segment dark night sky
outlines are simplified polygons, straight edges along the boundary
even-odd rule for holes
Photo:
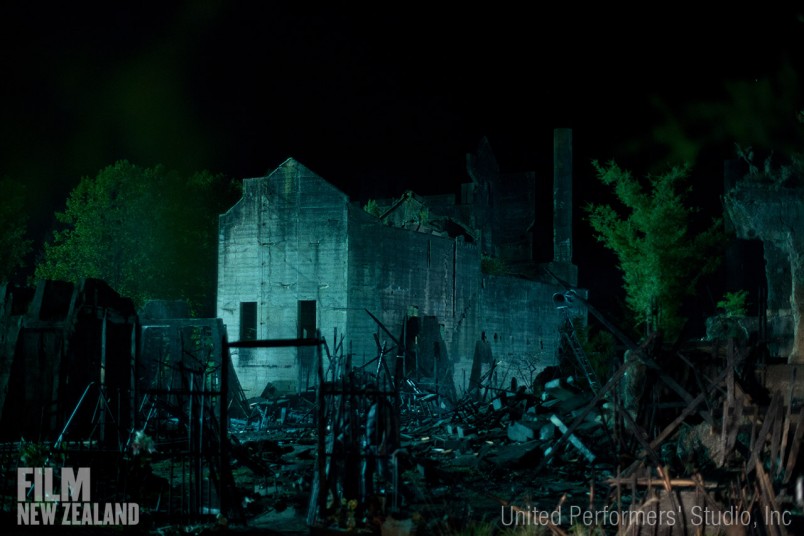
[[[692,158],[709,195],[716,190],[723,158],[732,157],[735,138],[778,146],[801,139],[795,113],[800,109],[804,22],[796,9],[735,8],[715,15],[655,5],[625,11],[571,6],[549,11],[464,6],[451,12],[405,4],[382,4],[375,10],[288,8],[283,3],[211,2],[166,2],[153,9],[115,2],[88,5],[17,2],[0,7],[0,92],[0,173],[29,183],[32,213],[38,222],[46,221],[78,180],[121,158],[146,166],[160,164],[186,171],[206,169],[236,178],[262,175],[291,155],[356,199],[397,194],[409,187],[423,194],[451,192],[466,179],[463,156],[487,135],[504,171],[536,170],[538,177],[551,178],[552,130],[558,126],[574,128],[576,199],[580,205],[600,193],[591,179],[591,159],[615,159],[639,173],[675,157]]]

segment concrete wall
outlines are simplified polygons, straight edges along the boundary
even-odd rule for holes
[[[462,239],[455,239],[386,226],[356,207],[350,211],[349,239],[349,294],[348,337],[357,363],[374,358],[377,353],[373,336],[378,330],[377,325],[365,311],[371,311],[397,338],[402,331],[402,326],[409,309],[414,307],[420,316],[436,316],[444,326],[444,338],[448,345],[466,316],[477,303],[481,285],[479,249],[473,245],[464,243]],[[449,347],[449,357],[453,358],[453,348]],[[388,340],[383,333],[380,340]]]
[[[451,238],[388,226],[350,202],[346,195],[291,158],[266,177],[245,180],[242,199],[220,218],[217,315],[226,323],[229,340],[240,340],[242,302],[256,302],[257,316],[255,339],[278,339],[299,337],[299,300],[316,301],[316,325],[333,348],[333,330],[345,335],[345,349],[353,354],[355,364],[361,364],[376,357],[375,332],[392,347],[393,343],[366,311],[372,312],[398,339],[408,313],[437,318],[453,371],[458,396],[465,390],[476,342],[484,330],[499,366],[499,382],[508,382],[513,374],[526,383],[532,373],[556,362],[559,316],[551,300],[556,286],[520,278],[492,276],[481,274],[481,250],[478,244],[466,243],[462,237]],[[247,397],[258,397],[269,382],[280,391],[297,391],[314,383],[314,352],[309,348],[233,350],[232,361]]]
[[[545,367],[556,364],[560,339],[558,329],[562,318],[553,303],[552,295],[562,290],[552,285],[513,277],[495,276],[486,275],[476,324],[485,332],[490,343],[495,361],[500,362],[497,381],[501,384],[507,384],[512,376],[516,376],[520,384],[532,381],[531,375]],[[469,353],[473,351],[475,339],[472,343]],[[578,315],[587,316],[581,310]]]
[[[493,187],[492,211],[493,219],[494,254],[499,257],[508,261],[531,261],[533,257],[533,234],[530,228],[535,218],[536,194],[535,189],[536,181],[534,172],[524,172],[522,173],[501,174]]]
[[[346,212],[348,203],[347,196],[291,158],[266,177],[244,180],[243,198],[220,219],[217,314],[226,324],[230,340],[240,340],[240,303],[257,302],[257,339],[278,339],[299,337],[299,300],[310,300],[316,303],[316,326],[329,336],[334,328],[343,331],[346,325],[347,253],[348,249]],[[300,370],[311,357],[309,349],[282,348],[278,349],[239,349],[231,358],[247,397],[259,396],[269,381],[280,390],[291,391],[306,387],[310,370]]]
[[[476,341],[485,330],[496,361],[501,361],[499,382],[507,382],[513,374],[521,381],[530,381],[529,373],[556,363],[559,340],[558,328],[560,317],[552,302],[553,294],[561,290],[552,285],[520,278],[485,275],[481,273],[479,247],[462,241],[384,226],[360,209],[350,211],[349,240],[349,308],[347,336],[358,364],[375,357],[377,352],[373,334],[378,333],[381,341],[390,341],[365,311],[369,311],[382,321],[395,337],[400,337],[405,316],[413,307],[419,317],[436,316],[442,327],[442,333],[454,371],[454,383],[459,395],[466,389]]]
[[[787,358],[789,363],[804,364],[804,252],[804,239],[796,230],[804,227],[804,187],[786,187],[754,177],[748,176],[724,195],[724,205],[739,238],[761,240],[764,245],[768,299],[767,315],[771,350]]]

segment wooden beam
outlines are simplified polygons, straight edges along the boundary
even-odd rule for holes
[[[796,367],[793,367],[791,374],[790,388],[788,392],[788,396],[786,402],[786,408],[783,429],[783,433],[781,441],[779,457],[779,462],[777,468],[777,476],[781,475],[783,470],[785,467],[784,461],[788,442],[791,423],[791,416],[793,400],[793,395],[796,377]]]
[[[744,402],[742,397],[736,397],[734,411],[730,420],[731,424],[729,428],[723,445],[722,454],[724,463],[727,456],[734,448],[736,444],[736,440],[743,417],[744,409]]]
[[[404,347],[397,339],[385,326],[380,320],[367,309],[364,309],[366,312],[378,325],[388,336],[392,341],[400,350]]]
[[[578,301],[585,306],[590,313],[608,329],[636,355],[641,361],[649,367],[657,371],[659,379],[672,390],[676,392],[687,404],[690,404],[694,398],[680,385],[672,378],[665,373],[655,360],[646,355],[643,347],[636,344],[623,332],[606,319],[603,315],[586,300],[575,292],[566,281],[549,272],[554,277],[568,289],[567,295],[571,293],[573,299]],[[702,411],[701,415],[707,422],[710,426],[714,426],[714,421],[711,415],[708,411]]]
[[[771,437],[769,469],[772,474],[775,467],[779,467],[782,465],[778,458],[780,447],[782,431],[782,426],[784,421],[783,414],[784,409],[781,403],[776,410],[774,417],[773,431]]]
[[[773,516],[781,516],[782,512],[780,511],[772,485],[770,480],[762,465],[761,461],[757,460],[755,464],[755,468],[760,490],[760,497],[765,525],[770,535],[787,536],[787,532],[785,527],[780,518],[776,518]]]
[[[545,468],[549,461],[559,450],[568,439],[570,434],[580,425],[591,410],[595,408],[597,403],[612,387],[618,383],[630,366],[630,363],[623,363],[619,368],[609,379],[605,385],[592,399],[582,411],[578,414],[576,418],[559,439],[553,444],[552,448],[545,455],[540,464],[537,473]]]
[[[804,436],[804,406],[800,411],[797,421],[795,433],[788,457],[783,483],[785,484],[789,483],[793,473],[793,471],[798,460],[799,451],[802,440],[802,436]]]
[[[688,416],[694,412],[698,405],[704,401],[705,397],[705,393],[701,393],[694,398],[676,419],[665,427],[650,443],[650,448],[656,450],[676,429]],[[637,460],[622,473],[629,475],[641,462],[641,460]],[[724,370],[715,378],[714,385],[718,385],[723,381],[726,376],[726,371]],[[650,453],[644,449],[639,455],[639,458]]]
[[[716,482],[701,482],[695,479],[685,478],[671,478],[665,481],[654,478],[646,478],[642,477],[635,480],[637,486],[641,487],[654,486],[659,483],[673,487],[701,487],[713,489],[721,486]],[[620,478],[611,478],[604,481],[610,485],[620,485],[633,484],[634,478],[622,477]]]
[[[265,348],[288,347],[296,347],[317,346],[323,343],[323,339],[315,338],[298,338],[294,339],[283,339],[261,340],[234,341],[226,343],[231,348]]]
[[[749,474],[755,467],[760,453],[764,447],[770,431],[770,427],[776,419],[777,410],[781,403],[782,399],[780,394],[777,390],[773,396],[766,413],[765,418],[753,446],[746,469]]]

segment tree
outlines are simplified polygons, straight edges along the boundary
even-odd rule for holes
[[[656,97],[652,99],[656,110],[664,117],[653,126],[651,135],[632,142],[631,147],[644,150],[649,144],[653,152],[664,149],[667,159],[673,161],[695,162],[705,150],[727,151],[734,142],[744,145],[752,145],[760,151],[774,151],[779,154],[790,154],[799,150],[804,139],[804,131],[796,123],[804,121],[800,103],[802,88],[802,76],[795,66],[786,60],[777,66],[769,68],[765,74],[742,80],[725,80],[712,98],[684,99],[674,104]]]
[[[722,239],[721,224],[719,218],[697,233],[691,229],[696,209],[685,204],[689,188],[682,187],[689,171],[687,167],[674,167],[661,174],[647,177],[645,181],[636,180],[629,171],[621,169],[614,161],[602,166],[596,160],[593,164],[600,182],[613,188],[615,195],[623,206],[619,212],[609,204],[589,204],[586,208],[589,222],[596,233],[596,239],[616,254],[623,277],[627,306],[636,316],[637,321],[645,323],[648,332],[659,330],[669,337],[677,336],[683,324],[680,313],[684,297],[692,292],[701,276],[711,272],[716,268],[719,257],[715,254]]]
[[[43,258],[36,268],[35,278],[74,281],[83,277],[102,278],[121,294],[130,297],[139,305],[148,299],[186,299],[196,312],[212,313],[216,281],[217,216],[231,204],[237,189],[222,177],[205,171],[187,177],[163,167],[143,168],[123,160],[98,172],[95,178],[84,177],[70,194],[64,211],[55,215],[62,226],[44,246]]]
[[[31,241],[27,236],[27,218],[23,203],[24,195],[24,190],[21,184],[4,177],[0,182],[0,228],[0,283],[8,282],[12,279],[18,269],[23,266],[25,258],[31,250]]]

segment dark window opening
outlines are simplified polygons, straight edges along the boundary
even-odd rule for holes
[[[315,348],[311,346],[304,346],[297,349],[298,369],[298,388],[299,392],[303,392],[307,390],[312,386],[316,384],[315,365]],[[297,320],[298,324],[297,338],[309,338],[316,337],[317,333],[316,304],[316,300],[298,300]]]
[[[316,336],[316,330],[317,326],[316,321],[316,300],[300,300],[298,303],[298,338],[310,338]]]
[[[256,340],[257,336],[257,302],[241,302],[240,307],[240,340],[243,341]]]

